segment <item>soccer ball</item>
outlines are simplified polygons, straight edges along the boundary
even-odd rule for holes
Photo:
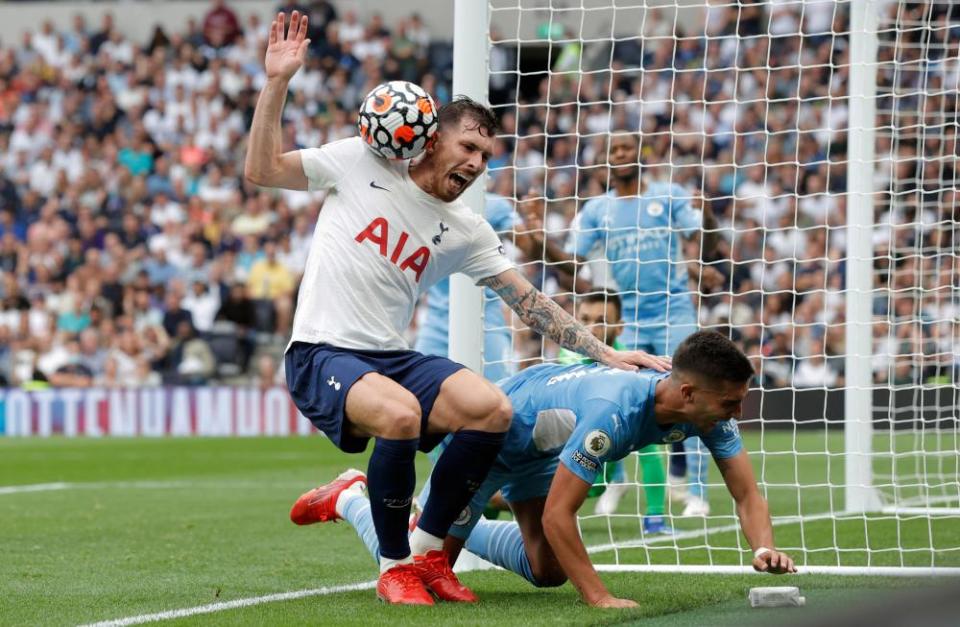
[[[380,156],[395,160],[411,159],[422,153],[438,128],[437,109],[430,95],[418,85],[404,81],[391,81],[377,86],[364,99],[359,110],[358,125],[360,135],[370,149]]]

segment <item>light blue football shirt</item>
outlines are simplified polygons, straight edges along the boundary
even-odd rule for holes
[[[659,425],[654,417],[656,383],[670,375],[649,370],[631,372],[594,364],[565,366],[546,364],[528,368],[500,383],[513,404],[514,418],[497,462],[507,467],[516,467],[538,456],[546,461],[559,456],[559,462],[584,481],[592,484],[604,462],[618,460],[647,445],[675,442],[698,435],[716,459],[730,458],[742,451],[742,443],[735,419],[719,422],[709,433],[703,434],[692,424]]]
[[[682,238],[690,236],[701,228],[701,213],[691,206],[689,192],[677,185],[659,182],[651,184],[640,197],[618,198],[613,192],[586,202],[575,218],[565,251],[583,259],[598,249],[606,259],[621,296],[623,322],[694,324],[696,318],[688,283],[688,271],[683,257]]]

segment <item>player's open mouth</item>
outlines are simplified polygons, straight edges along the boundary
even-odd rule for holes
[[[451,173],[449,178],[453,182],[455,187],[459,190],[463,189],[470,183],[469,179],[465,176],[456,172]]]

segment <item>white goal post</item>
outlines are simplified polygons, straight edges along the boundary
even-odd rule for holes
[[[508,242],[535,227],[561,247],[573,231],[572,219],[583,203],[612,189],[606,164],[608,133],[626,127],[640,136],[641,178],[685,189],[685,200],[717,220],[704,231],[720,235],[717,250],[699,260],[720,269],[724,283],[708,285],[703,272],[689,284],[701,328],[714,328],[740,343],[759,371],[740,425],[763,492],[768,499],[779,545],[807,572],[839,574],[960,575],[960,171],[960,6],[888,0],[455,0],[453,92],[491,103],[505,123],[488,173],[487,190],[512,200],[522,218],[535,206],[536,226],[525,220],[504,236],[508,251],[536,285],[572,310],[577,297],[557,279],[561,268],[547,257],[528,259]],[[589,502],[581,513],[581,528],[598,569],[629,571],[745,572],[751,556],[715,465],[707,472],[710,512],[706,517],[684,517],[672,495],[666,504],[674,535],[646,536],[640,522],[649,505],[637,454],[625,461],[627,494],[614,513],[595,514]],[[462,276],[451,281],[450,357],[483,371],[483,293]],[[558,347],[510,319],[516,368],[556,358]],[[637,287],[616,285],[605,248],[588,267],[594,287],[623,293]],[[478,184],[466,200],[475,211],[483,212],[483,190]]]

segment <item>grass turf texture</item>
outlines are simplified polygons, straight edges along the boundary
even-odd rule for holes
[[[286,519],[289,506],[302,491],[330,478],[348,466],[364,467],[364,458],[340,454],[322,437],[277,439],[0,439],[0,486],[70,482],[68,489],[0,494],[0,624],[73,624],[158,612],[274,593],[366,582],[376,577],[373,563],[348,524],[296,528]],[[539,591],[509,572],[468,572],[462,577],[484,600],[478,607],[442,606],[425,609],[385,607],[367,590],[270,603],[172,621],[185,624],[272,624],[334,622],[339,624],[412,623],[428,620],[446,624],[508,623],[543,624],[610,624],[655,617],[664,624],[698,624],[713,607],[737,623],[751,585],[800,585],[810,607],[817,607],[816,590],[830,590],[835,595],[866,588],[913,585],[902,579],[824,577],[809,575],[794,578],[661,574],[603,574],[613,594],[639,600],[640,609],[598,612],[578,603],[572,586]],[[843,471],[835,436],[801,434],[799,448],[826,454],[754,456],[758,471],[770,483],[788,483],[800,476],[804,483],[819,483],[818,477],[839,481]],[[805,555],[811,563],[836,563],[837,551],[818,551],[832,545],[835,530],[842,547],[869,539],[871,548],[897,547],[897,524],[880,521],[875,529],[861,521],[849,527],[829,521],[779,527],[778,538],[818,549]],[[588,546],[638,538],[638,524],[631,514],[611,519],[587,518],[583,529]],[[899,543],[924,546],[929,564],[931,535],[937,547],[960,547],[960,525],[949,524],[904,532],[909,521],[900,523]],[[619,553],[621,559],[677,562],[678,548],[668,542],[663,550],[631,549]],[[798,513],[798,489],[770,488],[772,510],[777,514]],[[830,489],[822,486],[799,498],[804,515],[829,511]],[[677,542],[682,563],[695,563],[708,557],[703,536]],[[789,433],[765,434],[768,450],[789,450]],[[741,553],[712,550],[713,563],[740,563]],[[736,546],[733,532],[708,536],[710,546]],[[711,498],[715,513],[724,513],[730,498],[715,488]],[[937,565],[960,565],[958,552],[937,552]],[[851,550],[839,553],[845,566],[862,562],[866,553]],[[628,513],[639,506],[635,497],[629,494],[620,511]],[[596,562],[613,562],[613,551],[595,554]],[[745,434],[749,449],[759,448],[756,434]],[[703,528],[703,523],[685,519],[679,528]],[[421,459],[417,476],[426,478],[427,464]],[[899,559],[893,550],[874,555]],[[906,536],[927,533],[917,541]]]

